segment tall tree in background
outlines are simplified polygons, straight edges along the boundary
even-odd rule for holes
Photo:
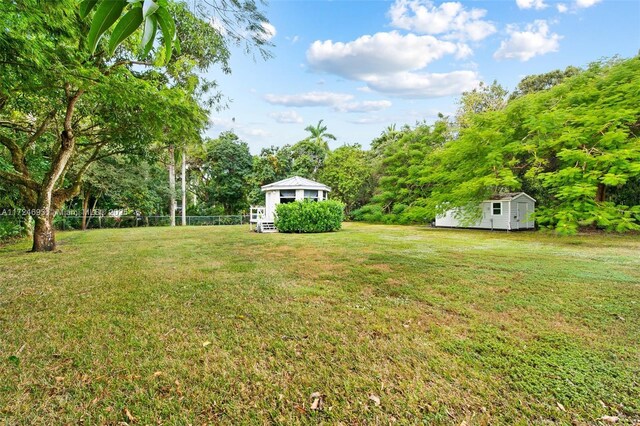
[[[253,157],[253,163],[250,181],[251,189],[249,193],[249,203],[263,205],[265,201],[264,195],[261,191],[261,186],[275,182],[284,179],[293,175],[293,160],[290,146],[286,145],[281,147],[272,146],[267,148],[262,148],[260,154]]]
[[[292,174],[311,179],[317,179],[319,174],[323,169],[325,160],[329,151],[325,142],[321,140],[310,139],[306,139],[294,144],[291,148],[291,156],[293,160],[292,169]]]
[[[327,132],[327,126],[323,124],[322,118],[315,126],[310,125],[305,128],[305,131],[308,131],[311,135],[306,139],[315,142],[319,146],[323,147],[325,151],[329,151],[328,140],[336,140],[336,137],[334,135]]]
[[[247,144],[239,139],[233,132],[224,132],[217,139],[209,140],[205,143],[206,155],[202,168],[202,174],[205,178],[202,190],[207,201],[211,204],[218,204],[223,206],[224,214],[233,214],[247,207],[247,196],[249,189],[249,181],[252,170],[253,161]]]
[[[471,91],[463,93],[459,102],[459,107],[455,118],[458,127],[463,128],[470,126],[472,117],[476,114],[484,112],[501,110],[506,106],[507,102],[508,91],[495,81],[491,85],[487,85],[481,82],[479,86]]]
[[[321,176],[322,182],[326,184],[332,189],[330,197],[338,200],[345,204],[345,212],[348,216],[353,210],[362,206],[369,200],[373,189],[372,180],[372,172],[369,155],[363,150],[359,144],[345,145],[336,149],[328,154]]]
[[[566,79],[576,75],[581,72],[580,68],[570,66],[563,70],[556,70],[546,73],[528,76],[522,79],[518,84],[516,88],[509,98],[511,100],[529,94],[549,89],[561,83]]]

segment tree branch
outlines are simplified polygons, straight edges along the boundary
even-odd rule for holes
[[[44,119],[41,124],[35,132],[30,136],[28,140],[25,144],[23,148],[23,153],[29,150],[37,140],[45,131],[50,121],[54,118],[56,114],[56,110],[52,110]]]
[[[0,170],[0,179],[4,180],[10,183],[23,186],[34,191],[38,191],[39,187],[38,183],[27,177],[22,175],[6,171]]]

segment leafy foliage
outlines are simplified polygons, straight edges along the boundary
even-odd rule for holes
[[[336,231],[340,229],[343,218],[344,204],[337,201],[331,200],[316,202],[306,200],[283,204],[278,204],[276,208],[276,214],[275,225],[280,232],[291,233],[312,233]]]
[[[240,140],[233,132],[224,132],[216,139],[205,141],[205,157],[200,170],[202,181],[200,192],[203,198],[209,204],[218,204],[223,207],[225,214],[230,214],[247,207],[248,183],[252,169],[252,160],[247,143]]]
[[[360,145],[344,145],[329,153],[325,162],[320,178],[322,182],[331,187],[330,198],[338,200],[345,204],[345,210],[347,215],[352,211],[366,203],[371,198],[372,186],[372,172],[369,163],[369,157],[365,151],[363,151]]]

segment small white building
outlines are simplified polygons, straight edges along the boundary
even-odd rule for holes
[[[517,193],[506,193],[493,196],[492,198],[481,203],[482,217],[476,222],[472,224],[463,224],[463,220],[458,209],[449,210],[443,215],[436,217],[435,224],[436,227],[469,228],[499,230],[519,230],[532,229],[535,227],[535,223],[531,216],[535,209],[536,200],[523,192]]]
[[[277,205],[297,201],[302,201],[306,199],[314,201],[320,201],[327,200],[331,188],[321,183],[297,176],[262,186],[261,189],[265,194],[265,206],[261,207],[255,206],[251,208],[250,224],[256,224],[257,230],[261,232],[275,230],[273,226]]]

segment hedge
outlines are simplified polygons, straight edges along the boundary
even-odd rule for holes
[[[331,200],[316,202],[307,200],[277,205],[276,210],[276,214],[275,225],[279,232],[292,233],[292,232],[305,233],[329,232],[339,230],[344,217],[344,204]]]

